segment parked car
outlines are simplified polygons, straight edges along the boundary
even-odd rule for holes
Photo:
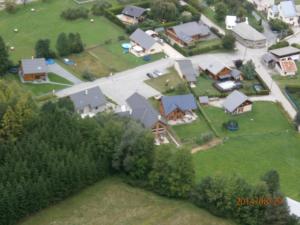
[[[145,74],[148,75],[146,76],[150,78],[150,79],[155,77],[152,75],[154,74],[150,73]]]
[[[153,73],[154,74],[158,76],[162,76],[164,74],[162,72],[158,70],[154,70]]]

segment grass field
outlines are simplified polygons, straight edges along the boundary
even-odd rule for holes
[[[168,73],[159,77],[152,79],[146,80],[145,83],[162,93],[165,94],[169,95],[173,95],[177,93],[173,92],[169,90],[172,89],[176,88],[179,84],[184,83],[183,81],[178,74],[175,69],[171,68]]]
[[[277,104],[264,102],[254,103],[253,112],[235,117],[239,124],[240,130],[236,132],[230,132],[222,129],[222,123],[233,117],[224,114],[223,110],[210,107],[204,108],[207,114],[223,138],[227,137],[225,143],[205,152],[200,152],[194,155],[194,159],[197,173],[198,180],[208,175],[217,175],[215,174],[227,175],[236,174],[242,176],[250,182],[254,183],[258,182],[259,178],[269,169],[275,169],[280,173],[282,190],[290,197],[300,200],[300,180],[298,179],[300,175],[300,152],[299,148],[300,144],[300,137],[289,122]]]
[[[111,178],[98,183],[84,190],[80,193],[31,217],[18,224],[21,225],[109,225],[185,225],[232,225],[235,223],[215,217],[205,211],[198,208],[189,203],[181,201],[167,199],[143,190],[126,185],[117,178]]]
[[[199,112],[197,120],[189,124],[178,125],[172,126],[173,130],[180,139],[183,144],[187,147],[192,148],[197,146],[197,139],[199,139],[203,134],[212,133],[211,129],[209,128],[207,123],[201,115]]]
[[[13,81],[17,83],[26,90],[30,91],[34,96],[38,96],[53,92],[53,90],[56,91],[69,87],[65,85],[51,84],[39,84],[25,83],[21,83],[19,77],[16,75],[12,74],[8,74],[3,77],[0,78],[1,79],[3,79],[7,81]],[[52,78],[55,77],[54,79],[62,81],[64,79],[56,75],[54,76],[52,76]]]
[[[52,82],[54,82],[64,84],[70,85],[73,84],[73,83],[66,79],[58,75],[51,73],[49,74],[48,75],[48,79]]]

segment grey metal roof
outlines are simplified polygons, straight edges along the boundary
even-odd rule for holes
[[[269,63],[276,60],[274,56],[270,53],[265,53],[262,57],[263,61],[267,63]]]
[[[153,38],[147,34],[142,30],[138,28],[135,32],[131,34],[130,39],[136,43],[143,48],[147,50],[151,48],[156,42],[154,38]]]
[[[76,110],[82,110],[87,106],[89,106],[93,108],[98,107],[100,107],[106,104],[107,102],[106,98],[105,97],[99,87],[93,87],[73,94],[69,96],[72,101],[74,105]]]
[[[134,93],[133,95],[129,97],[126,101],[129,107],[131,108],[132,112],[130,116],[135,120],[140,122],[147,128],[152,128],[159,120],[160,122],[160,115],[147,100],[147,99],[137,93]]]
[[[223,106],[225,109],[227,111],[231,113],[235,111],[238,107],[246,101],[248,100],[248,97],[242,93],[236,90],[229,95],[228,95],[223,104]]]
[[[199,102],[202,104],[208,104],[209,103],[209,99],[208,96],[200,96],[199,98]]]
[[[187,59],[182,59],[184,60],[179,60],[175,61],[177,62],[182,73],[185,77],[187,81],[191,82],[195,82],[196,80],[197,73],[194,68],[191,60]]]
[[[46,62],[44,58],[36,58],[34,59],[25,59],[21,60],[22,69],[24,74],[32,74],[43,73],[47,73],[48,71]]]
[[[297,13],[295,5],[293,1],[281,1],[279,4],[279,6],[283,15],[288,18],[289,17],[296,17],[297,15]]]
[[[300,54],[300,49],[290,46],[285,47],[276,49],[269,51],[274,55],[275,55],[279,57],[283,57],[291,55]]]
[[[240,78],[241,74],[241,71],[240,71],[236,69],[232,69],[230,73],[231,77],[235,79],[236,79]]]
[[[207,70],[211,73],[213,74],[217,74],[225,68],[227,67],[221,62],[213,58],[207,57],[209,58],[204,59],[199,62],[199,67],[203,70]]]
[[[169,96],[163,96],[161,99],[162,104],[164,109],[164,113],[167,115],[172,112],[177,108],[183,111],[192,110],[193,110],[197,109],[197,105],[194,96],[191,94],[186,94],[188,95]]]
[[[178,38],[180,38],[182,41],[187,42],[187,43],[192,41],[193,40],[192,37],[198,35],[205,36],[209,34],[210,32],[209,28],[204,24],[202,23],[198,23],[194,21],[195,22],[190,22],[182,24],[172,27]]]
[[[133,17],[138,17],[142,16],[142,15],[146,10],[146,9],[139,7],[130,5],[128,6],[127,6],[123,9],[122,14],[123,14]]]
[[[246,40],[255,41],[259,41],[266,40],[266,38],[263,34],[259,32],[247,23],[243,22],[244,23],[239,23],[234,27],[232,31],[241,37]]]

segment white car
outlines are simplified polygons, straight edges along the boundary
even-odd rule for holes
[[[158,70],[154,70],[153,73],[154,74],[158,76],[162,76],[164,74],[162,72]]]

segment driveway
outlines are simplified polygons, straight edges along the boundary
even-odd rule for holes
[[[72,74],[61,66],[59,64],[55,63],[56,64],[48,65],[49,72],[55,73],[56,74],[66,79],[75,84],[83,83],[82,82],[82,81],[74,75]]]
[[[66,96],[79,91],[87,89],[92,87],[99,86],[105,95],[111,99],[119,105],[126,105],[126,99],[134,93],[137,92],[144,96],[145,98],[149,98],[160,94],[159,92],[151,87],[144,83],[145,80],[149,79],[146,75],[146,73],[151,72],[156,69],[165,72],[170,67],[174,64],[172,59],[166,58],[168,59],[162,59],[158,61],[140,66],[133,69],[117,73],[109,77],[98,79],[92,82],[87,82],[78,84],[66,89],[57,92],[56,95],[60,97]]]
[[[162,46],[163,52],[169,57],[173,59],[180,59],[185,58],[184,56],[175,49],[168,44],[166,43],[165,42]]]

